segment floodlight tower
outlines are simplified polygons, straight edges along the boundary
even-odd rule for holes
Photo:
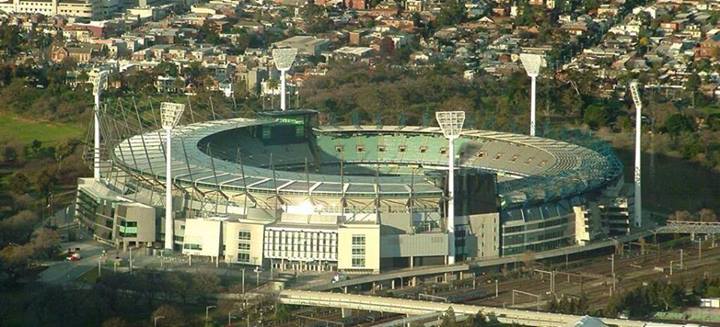
[[[636,226],[641,228],[642,222],[641,191],[641,139],[642,105],[637,81],[632,81],[630,84],[630,89],[636,110],[635,137],[635,145],[634,190],[634,209],[635,213],[634,220]]]
[[[539,74],[540,67],[543,59],[542,56],[535,54],[520,54],[520,59],[523,66],[526,71],[527,75],[531,78],[531,108],[530,131],[530,136],[535,136],[536,124],[536,79]]]
[[[103,70],[99,72],[93,82],[94,108],[94,142],[93,175],[95,181],[100,181],[100,131],[99,120],[100,102],[100,98],[103,88],[106,87],[108,76],[108,72]]]
[[[186,105],[175,103],[163,102],[160,106],[162,127],[166,133],[166,144],[165,148],[166,160],[166,171],[165,180],[166,184],[165,231],[165,242],[164,249],[173,250],[174,246],[174,227],[172,201],[171,151],[171,137],[173,129],[179,121]]]
[[[291,67],[294,61],[297,54],[297,48],[281,48],[279,49],[273,49],[272,54],[273,58],[276,68],[280,71],[281,75],[281,110],[284,111],[287,109],[286,98],[286,73]]]
[[[447,111],[445,112],[436,112],[436,119],[444,135],[448,140],[448,187],[447,221],[448,241],[449,245],[448,264],[455,264],[455,242],[454,231],[455,227],[454,220],[454,166],[455,162],[454,140],[458,138],[461,133],[466,114],[462,111]]]

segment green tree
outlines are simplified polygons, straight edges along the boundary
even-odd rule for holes
[[[715,212],[711,209],[704,208],[699,211],[698,215],[701,222],[717,222],[717,216]]]
[[[327,17],[326,9],[322,6],[316,5],[313,2],[302,7],[301,12],[301,16],[305,24],[305,28],[306,32],[313,34],[322,33],[326,32],[332,29],[333,24],[332,20]]]
[[[694,123],[691,117],[681,114],[677,113],[672,115],[667,118],[664,124],[664,129],[673,136],[677,136],[684,132],[690,132],[694,131]]]
[[[8,182],[8,186],[9,190],[13,192],[18,194],[22,194],[28,191],[30,185],[30,181],[28,177],[24,173],[20,172],[17,172],[11,176]]]
[[[458,24],[462,22],[466,19],[467,14],[464,2],[463,0],[447,0],[443,5],[440,12],[437,17],[436,21],[439,27],[449,26],[453,26]]]
[[[162,61],[161,63],[156,66],[153,70],[153,72],[157,75],[169,76],[176,77],[178,76],[178,72],[177,65],[176,66],[173,62],[167,61]]]
[[[601,127],[607,126],[610,118],[605,106],[601,104],[591,104],[584,109],[583,122],[586,124],[592,129],[597,129]]]

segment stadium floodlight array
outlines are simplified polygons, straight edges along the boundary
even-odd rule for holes
[[[291,67],[296,58],[297,52],[297,48],[280,48],[276,49],[273,49],[272,54],[273,60],[277,69],[281,72],[281,110],[285,111],[287,109],[286,98],[286,73]]]
[[[98,73],[93,82],[94,108],[94,140],[93,177],[95,181],[99,181],[100,177],[100,126],[99,121],[100,99],[103,88],[107,87],[108,72],[103,70]]]
[[[641,189],[641,133],[642,111],[642,103],[638,87],[638,82],[635,80],[630,83],[630,89],[632,97],[636,110],[635,139],[634,188],[634,209],[635,213],[634,218],[636,227],[640,227],[642,224]]]
[[[447,111],[443,112],[436,112],[436,119],[443,134],[448,140],[448,187],[447,224],[449,251],[448,256],[448,264],[455,264],[455,243],[454,230],[455,226],[454,219],[454,163],[455,159],[454,142],[459,136],[462,130],[465,118],[465,112],[461,111]]]
[[[539,74],[539,71],[543,61],[543,57],[541,55],[533,54],[520,54],[520,59],[523,66],[526,71],[527,75],[531,78],[531,109],[530,132],[530,136],[535,136],[536,118],[536,79]]]
[[[163,102],[160,106],[161,116],[161,124],[166,133],[166,145],[165,149],[166,159],[166,174],[165,178],[166,186],[165,231],[165,236],[164,249],[173,250],[174,238],[174,227],[172,203],[172,187],[171,164],[171,137],[173,128],[177,125],[185,108],[185,105],[176,103]]]

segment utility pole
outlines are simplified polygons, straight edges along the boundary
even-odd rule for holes
[[[680,270],[684,270],[684,250],[682,249],[680,249]]]
[[[638,87],[638,82],[633,80],[630,84],[630,89],[633,101],[636,109],[635,136],[635,156],[634,179],[635,188],[634,189],[634,218],[636,227],[640,227],[642,224],[642,207],[641,203],[642,199],[641,194],[641,126],[642,118],[642,103]]]
[[[241,279],[242,291],[243,296],[245,293],[245,268],[242,268],[242,275]]]
[[[702,260],[702,239],[699,239],[698,246],[698,258],[701,263]]]
[[[129,250],[129,271],[132,275],[133,270],[133,266],[132,249],[134,248],[130,247]]]
[[[613,253],[611,256],[611,265],[612,283],[612,290],[614,294],[614,292],[616,288],[616,283],[615,264],[615,257]]]

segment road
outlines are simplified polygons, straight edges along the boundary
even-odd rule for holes
[[[70,248],[80,248],[81,260],[77,261],[62,261],[50,262],[47,269],[40,273],[39,277],[39,281],[52,284],[62,284],[72,282],[90,270],[96,268],[98,260],[104,248],[102,245],[92,240],[72,242],[60,244],[64,250]]]

